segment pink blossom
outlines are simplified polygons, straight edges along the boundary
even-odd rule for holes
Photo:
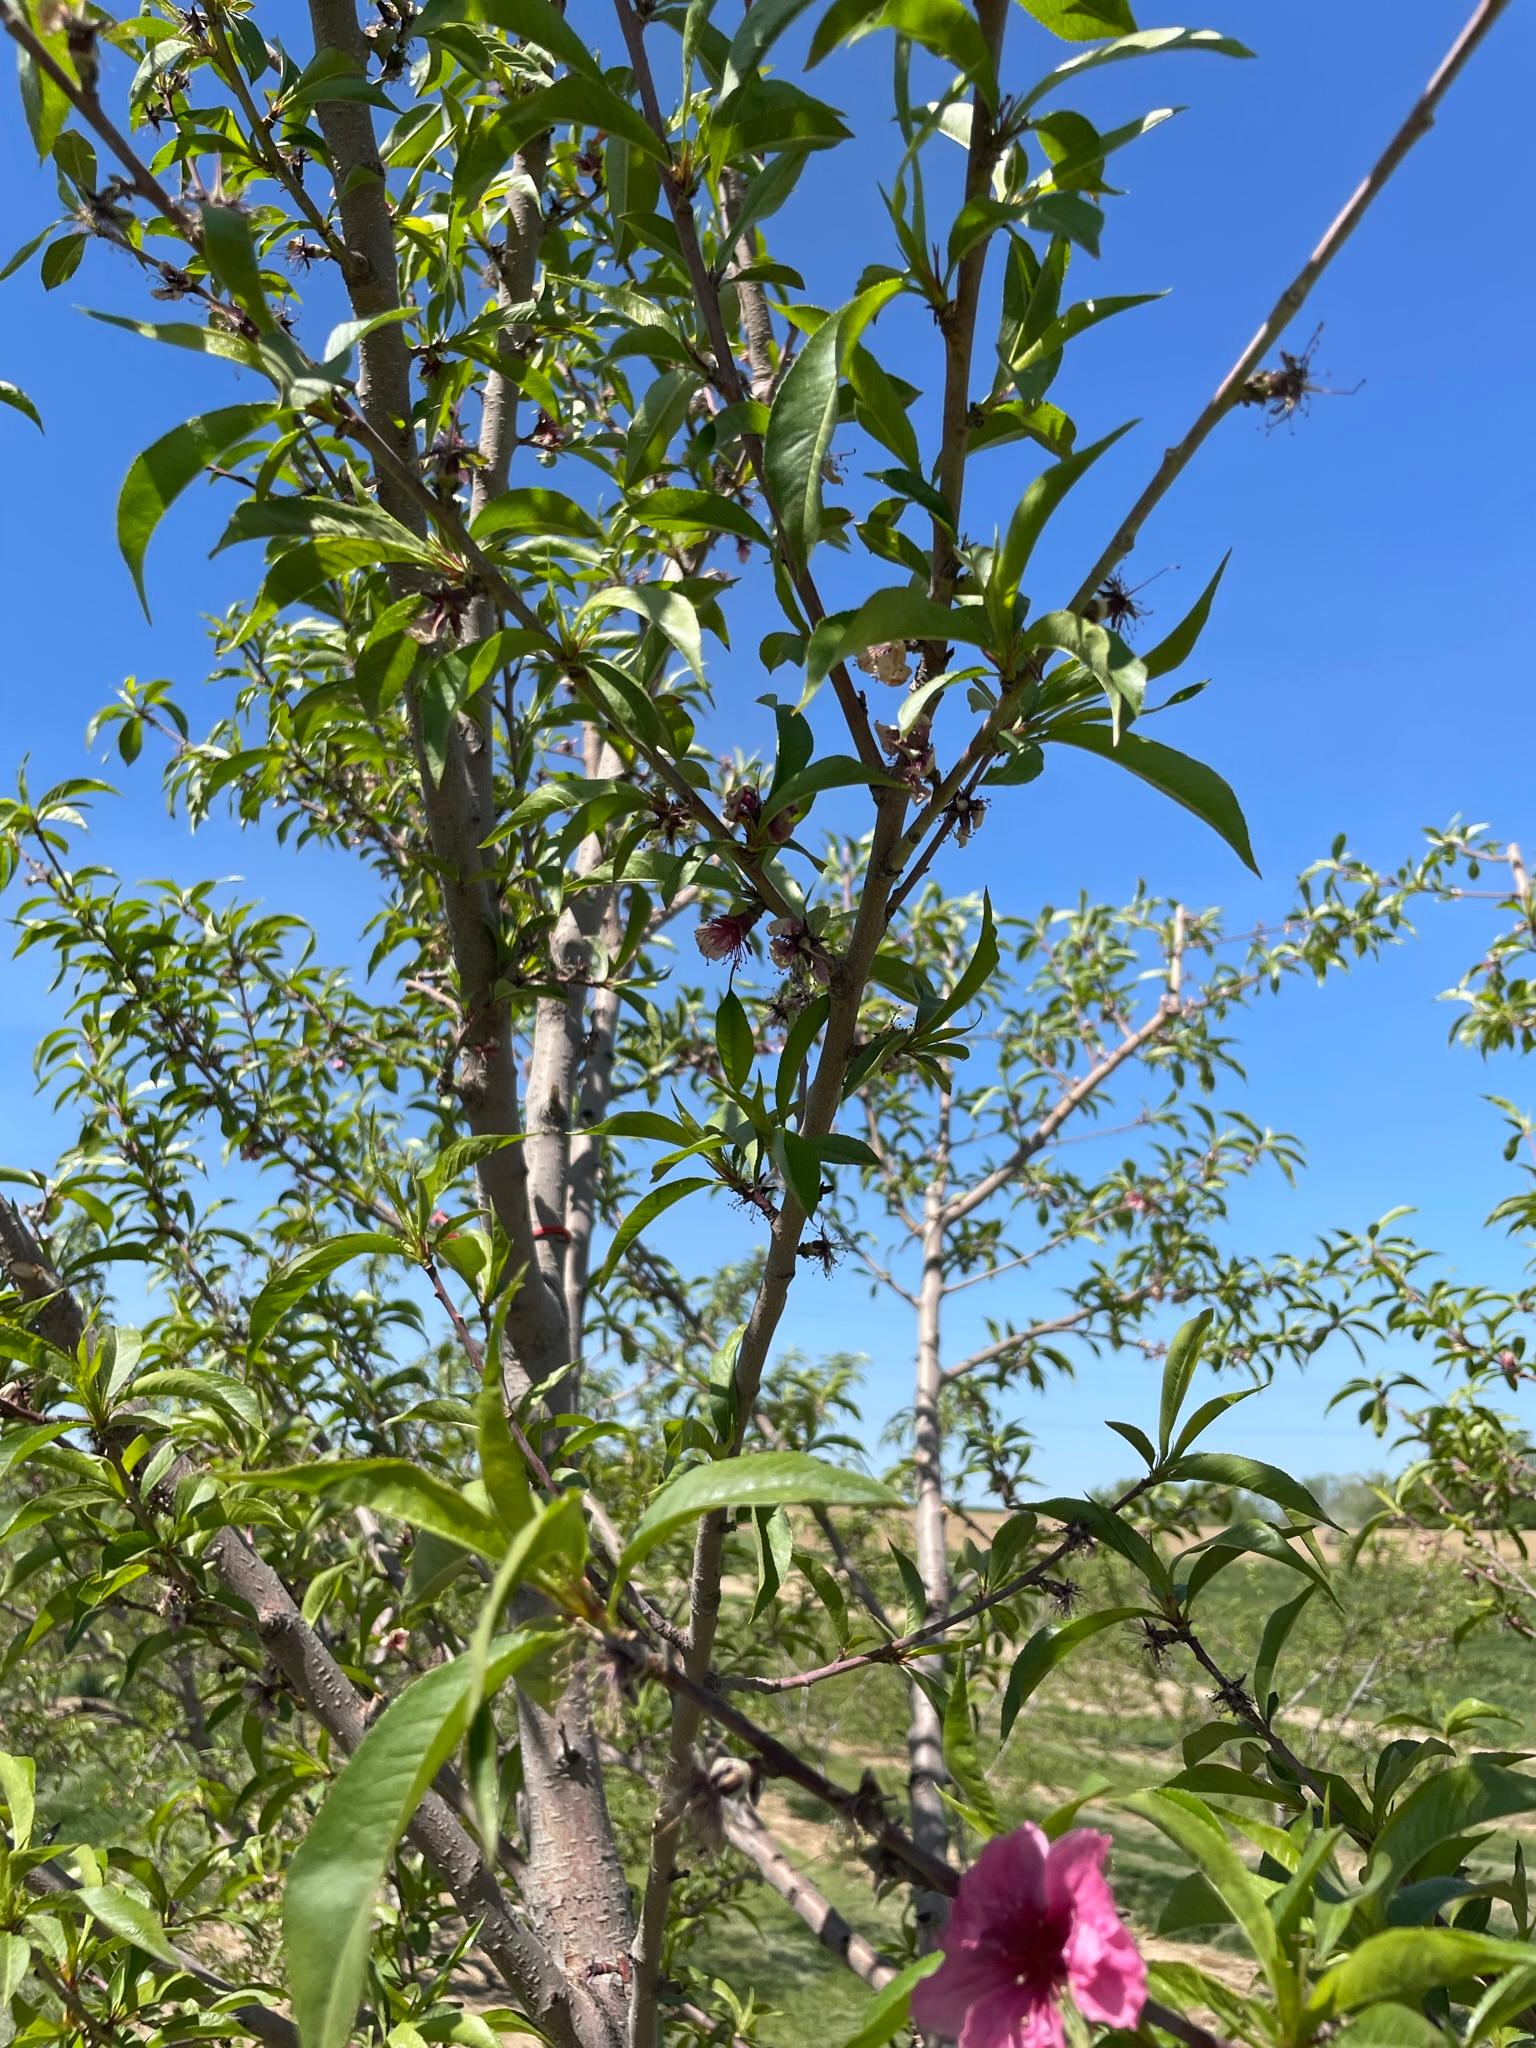
[[[1068,1990],[1085,2018],[1118,2027],[1136,2026],[1146,1997],[1146,1967],[1116,1908],[1102,1869],[1111,1838],[1096,1831],[1074,1828],[1052,1842],[1032,1823],[988,1843],[961,1882],[950,1916],[942,1966],[911,1992],[911,2018],[921,2029],[959,2042],[959,2048],[1065,2048],[1059,2001]]]
[[[701,922],[696,929],[695,938],[700,953],[708,960],[729,960],[733,967],[740,963],[746,952],[749,934],[761,915],[761,908],[751,907],[731,913],[719,913]]]

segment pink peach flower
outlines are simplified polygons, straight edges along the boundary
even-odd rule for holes
[[[1051,1843],[1037,1825],[1027,1824],[988,1843],[961,1882],[949,1919],[942,1966],[911,1992],[911,2016],[918,2028],[958,2042],[960,2048],[1065,2048],[1059,2000],[1068,1989],[1085,2018],[1126,2029],[1137,2025],[1146,1997],[1146,1965],[1116,1910],[1102,1867],[1111,1838],[1094,1830],[1072,1829]]]
[[[719,913],[701,922],[696,929],[695,938],[700,953],[708,960],[729,962],[733,968],[740,964],[747,951],[749,935],[762,914],[761,907],[750,907],[730,913]]]

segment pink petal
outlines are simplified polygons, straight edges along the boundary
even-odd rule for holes
[[[973,1867],[962,1878],[950,1924],[953,1939],[974,1940],[995,1929],[1006,1933],[1021,1917],[1036,1917],[1046,1905],[1047,1840],[1040,1829],[1031,1822],[986,1843]]]
[[[913,1987],[909,2006],[913,2021],[920,2029],[958,2038],[970,2014],[979,2005],[1006,1993],[1017,2010],[1021,1996],[1011,1977],[1006,1958],[993,1948],[967,1944],[950,1946],[939,1970]]]
[[[1093,1830],[1072,1830],[1051,1846],[1046,1883],[1053,1904],[1068,1904],[1073,1918],[1065,1949],[1067,1971],[1074,1998],[1087,2018],[1119,2026],[1135,2025],[1146,1997],[1146,1967],[1134,1942],[1119,1916],[1101,1868],[1111,1840]]]
[[[959,2037],[959,2048],[1065,2048],[1063,2024],[1058,2008],[1053,2001],[1029,2000],[1019,1987],[1011,1986],[973,2007]]]

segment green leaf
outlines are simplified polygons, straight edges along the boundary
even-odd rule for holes
[[[0,379],[0,405],[16,410],[32,421],[40,431],[44,431],[41,417],[34,403],[20,387],[6,380]]]
[[[755,1054],[755,1039],[744,1007],[733,991],[728,991],[717,1008],[715,1024],[715,1038],[726,1080],[735,1090],[743,1087],[751,1071]]]
[[[721,532],[772,549],[772,538],[741,504],[719,493],[705,490],[662,487],[631,497],[628,508],[638,521],[661,532]]]
[[[1341,2031],[1329,2036],[1329,2048],[1445,2048],[1446,2036],[1440,2028],[1420,2013],[1395,2002],[1375,2006],[1344,2025]]]
[[[274,324],[261,279],[260,268],[251,227],[243,215],[229,206],[210,204],[201,208],[202,250],[217,279],[263,332]]]
[[[187,486],[228,448],[257,432],[273,418],[274,408],[264,402],[226,407],[185,422],[144,450],[128,469],[117,505],[117,539],[147,618],[149,611],[143,578],[143,566],[151,537],[168,508]]]
[[[1288,2038],[1299,2004],[1299,1989],[1294,1970],[1283,1952],[1268,1907],[1268,1894],[1237,1854],[1210,1808],[1192,1794],[1165,1790],[1127,1795],[1119,1803],[1151,1822],[1175,1842],[1217,1892],[1241,1928],[1276,2000],[1283,2038]]]
[[[1275,1669],[1288,1637],[1302,1613],[1318,1589],[1316,1585],[1309,1585],[1292,1600],[1275,1609],[1266,1620],[1251,1680],[1253,1694],[1261,1712],[1269,1712]]]
[[[1104,723],[1062,721],[1051,728],[1050,739],[1118,764],[1190,812],[1217,833],[1253,873],[1259,874],[1242,810],[1232,789],[1214,770],[1184,754],[1134,733],[1122,733],[1117,745]]]
[[[378,1457],[253,1470],[239,1475],[239,1483],[262,1492],[293,1493],[351,1507],[362,1506],[434,1534],[495,1562],[505,1548],[497,1522],[467,1498],[462,1488],[402,1458]]]
[[[989,636],[986,616],[978,605],[951,607],[940,604],[914,585],[882,587],[865,600],[852,615],[835,614],[819,622],[808,647],[806,665],[808,682],[819,682],[836,664],[882,641],[931,640],[985,646]]]
[[[1111,740],[1118,745],[1127,714],[1133,718],[1141,711],[1146,676],[1141,662],[1118,635],[1072,612],[1058,611],[1039,616],[1020,636],[1018,644],[1021,652],[1036,648],[1056,649],[1071,656],[1100,683],[1109,702]],[[1061,719],[1057,723],[1079,729],[1072,719]],[[1052,726],[1049,736],[1055,737],[1057,728]]]
[[[567,76],[519,97],[516,103],[474,128],[454,170],[453,197],[456,204],[469,209],[477,206],[492,182],[510,169],[517,151],[535,136],[560,125],[575,124],[618,137],[662,165],[667,162],[668,152],[638,111],[603,82],[591,76]]]
[[[1442,1843],[1512,1815],[1536,1810],[1536,1779],[1478,1757],[1465,1764],[1446,1770],[1419,1784],[1393,1811],[1372,1847],[1365,1875],[1384,1887],[1374,1898],[1382,1907],[1392,1891],[1408,1880],[1424,1857]]]
[[[1385,2000],[1409,2003],[1436,1989],[1475,1976],[1502,1972],[1536,1963],[1536,1945],[1455,1929],[1402,1927],[1372,1935],[1319,1979],[1308,2002],[1307,2013],[1315,2019],[1328,2018]]]
[[[297,1256],[268,1281],[250,1307],[248,1355],[255,1356],[276,1324],[335,1270],[355,1257],[401,1252],[397,1238],[381,1232],[360,1232],[340,1236]]]
[[[477,1406],[477,1444],[481,1477],[503,1530],[513,1536],[532,1519],[536,1509],[525,1462],[508,1426],[499,1374],[494,1363],[488,1363]]]
[[[555,1557],[565,1562],[564,1580],[579,1577],[587,1555],[587,1539],[581,1497],[573,1491],[541,1505],[513,1537],[501,1561],[482,1607],[467,1653],[469,1680],[468,1713],[474,1716],[485,1696],[492,1642],[504,1605],[520,1584],[538,1578],[542,1566]]]
[[[73,1902],[82,1906],[110,1932],[160,1961],[177,1965],[178,1959],[159,1920],[146,1903],[120,1887],[104,1885],[79,1889],[67,1895]]]
[[[603,537],[603,528],[593,515],[562,492],[539,486],[523,486],[510,489],[489,500],[471,524],[471,536],[482,542],[504,533],[535,535],[546,539],[555,535],[596,541]]]
[[[1284,1508],[1337,1527],[1306,1487],[1269,1463],[1239,1455],[1211,1452],[1193,1453],[1180,1459],[1167,1470],[1165,1478],[1175,1481],[1205,1482],[1239,1488],[1267,1499]]]
[[[721,97],[733,91],[746,75],[758,69],[763,57],[771,46],[806,8],[811,0],[756,0],[756,4],[749,8],[729,47],[720,84]]]
[[[1214,1314],[1214,1310],[1206,1309],[1182,1325],[1171,1342],[1165,1362],[1161,1389],[1159,1419],[1159,1453],[1167,1457],[1174,1427],[1196,1370]]]
[[[687,1196],[713,1184],[708,1178],[693,1177],[666,1183],[650,1192],[630,1210],[618,1227],[603,1264],[593,1284],[599,1288],[606,1284],[628,1247],[656,1217]]]
[[[896,778],[869,767],[851,756],[832,755],[823,757],[775,787],[763,804],[759,822],[765,825],[787,808],[795,806],[802,817],[809,802],[815,795],[832,788],[894,786]]]
[[[1023,115],[1063,82],[1074,81],[1084,73],[1105,64],[1143,56],[1182,51],[1194,51],[1249,59],[1253,53],[1240,42],[1211,30],[1191,30],[1171,27],[1139,31],[1121,36],[1071,58],[1054,69],[1020,100],[1015,113]]]
[[[1142,658],[1148,678],[1153,679],[1176,670],[1193,650],[1206,623],[1216,593],[1230,558],[1229,550],[1190,611],[1172,631]]]
[[[619,1583],[644,1557],[679,1530],[705,1515],[729,1508],[804,1504],[891,1507],[900,1505],[900,1496],[882,1483],[862,1473],[842,1471],[805,1453],[783,1451],[740,1456],[691,1467],[670,1480],[652,1501],[630,1539],[616,1569]]]
[[[1137,28],[1126,0],[1020,0],[1027,12],[1051,32],[1066,41],[1098,41],[1108,37],[1134,34]]]
[[[481,23],[498,27],[521,42],[530,43],[574,70],[599,79],[600,67],[590,48],[549,0],[430,0],[412,23],[413,33],[431,37],[441,26],[460,22]]]
[[[843,2041],[842,2048],[882,2048],[910,2026],[910,1994],[917,1984],[937,1970],[945,1960],[941,1952],[920,1957],[904,1968],[870,2000],[863,2019],[854,2032]]]
[[[404,1689],[369,1730],[337,1778],[289,1867],[283,1898],[283,1942],[292,2008],[305,2048],[347,2048],[364,1987],[374,1905],[396,1847],[436,1775],[456,1749],[468,1722],[469,1674],[467,1659],[461,1657],[427,1672]],[[498,1685],[547,1642],[541,1633],[519,1632],[496,1644],[486,1672],[489,1684]]]
[[[1003,1700],[1000,1719],[1000,1739],[1005,1741],[1024,1704],[1048,1675],[1086,1641],[1106,1629],[1141,1615],[1147,1610],[1132,1606],[1120,1606],[1083,1615],[1071,1621],[1043,1625],[1028,1639],[1014,1661]]]
[[[15,1756],[7,1752],[0,1752],[0,1789],[9,1813],[8,1829],[13,1850],[25,1850],[30,1841],[35,1817],[35,1764],[32,1758]]]
[[[1030,482],[1012,516],[1005,538],[996,558],[990,583],[996,591],[1011,596],[1018,588],[1034,548],[1049,519],[1069,490],[1103,453],[1127,433],[1135,423],[1131,420],[1091,445],[1057,461]]]
[[[691,603],[672,585],[657,582],[631,586],[614,586],[597,592],[583,604],[581,616],[600,616],[618,609],[636,614],[663,632],[682,655],[699,681],[704,679],[702,641],[698,617]]]
[[[764,449],[767,490],[792,557],[804,565],[820,536],[822,520],[822,472],[837,422],[840,384],[856,341],[869,322],[900,288],[900,279],[881,280],[822,323],[797,357],[772,403]]]
[[[946,1767],[974,1814],[993,1836],[1000,1831],[1001,1824],[994,1798],[980,1761],[963,1660],[956,1663],[943,1717],[943,1750]]]

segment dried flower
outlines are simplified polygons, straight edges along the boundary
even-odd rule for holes
[[[1101,1869],[1111,1838],[1094,1830],[1072,1829],[1051,1843],[1037,1826],[1029,1823],[988,1843],[962,1880],[949,1920],[942,1967],[912,1989],[911,2018],[920,2029],[958,2040],[961,2048],[1065,2048],[1059,2001],[1068,1990],[1085,2018],[1119,2028],[1136,2026],[1146,1999],[1146,1966],[1117,1910]]]
[[[967,845],[983,820],[988,807],[986,800],[960,794],[955,798],[949,808],[954,820],[957,845],[963,848]]]
[[[724,800],[723,815],[728,823],[745,826],[749,833],[761,818],[762,802],[760,793],[754,785],[743,783],[731,789]]]
[[[875,643],[855,657],[856,667],[883,683],[894,686],[905,686],[909,679],[909,649],[906,641],[884,641]]]
[[[718,913],[700,923],[695,932],[696,943],[701,954],[708,960],[727,960],[733,969],[742,961],[748,948],[749,935],[762,914],[759,906],[745,906],[729,913]]]
[[[804,920],[791,917],[779,917],[769,925],[769,951],[774,964],[781,968],[809,975],[822,984],[830,982],[832,964],[831,955]]]

